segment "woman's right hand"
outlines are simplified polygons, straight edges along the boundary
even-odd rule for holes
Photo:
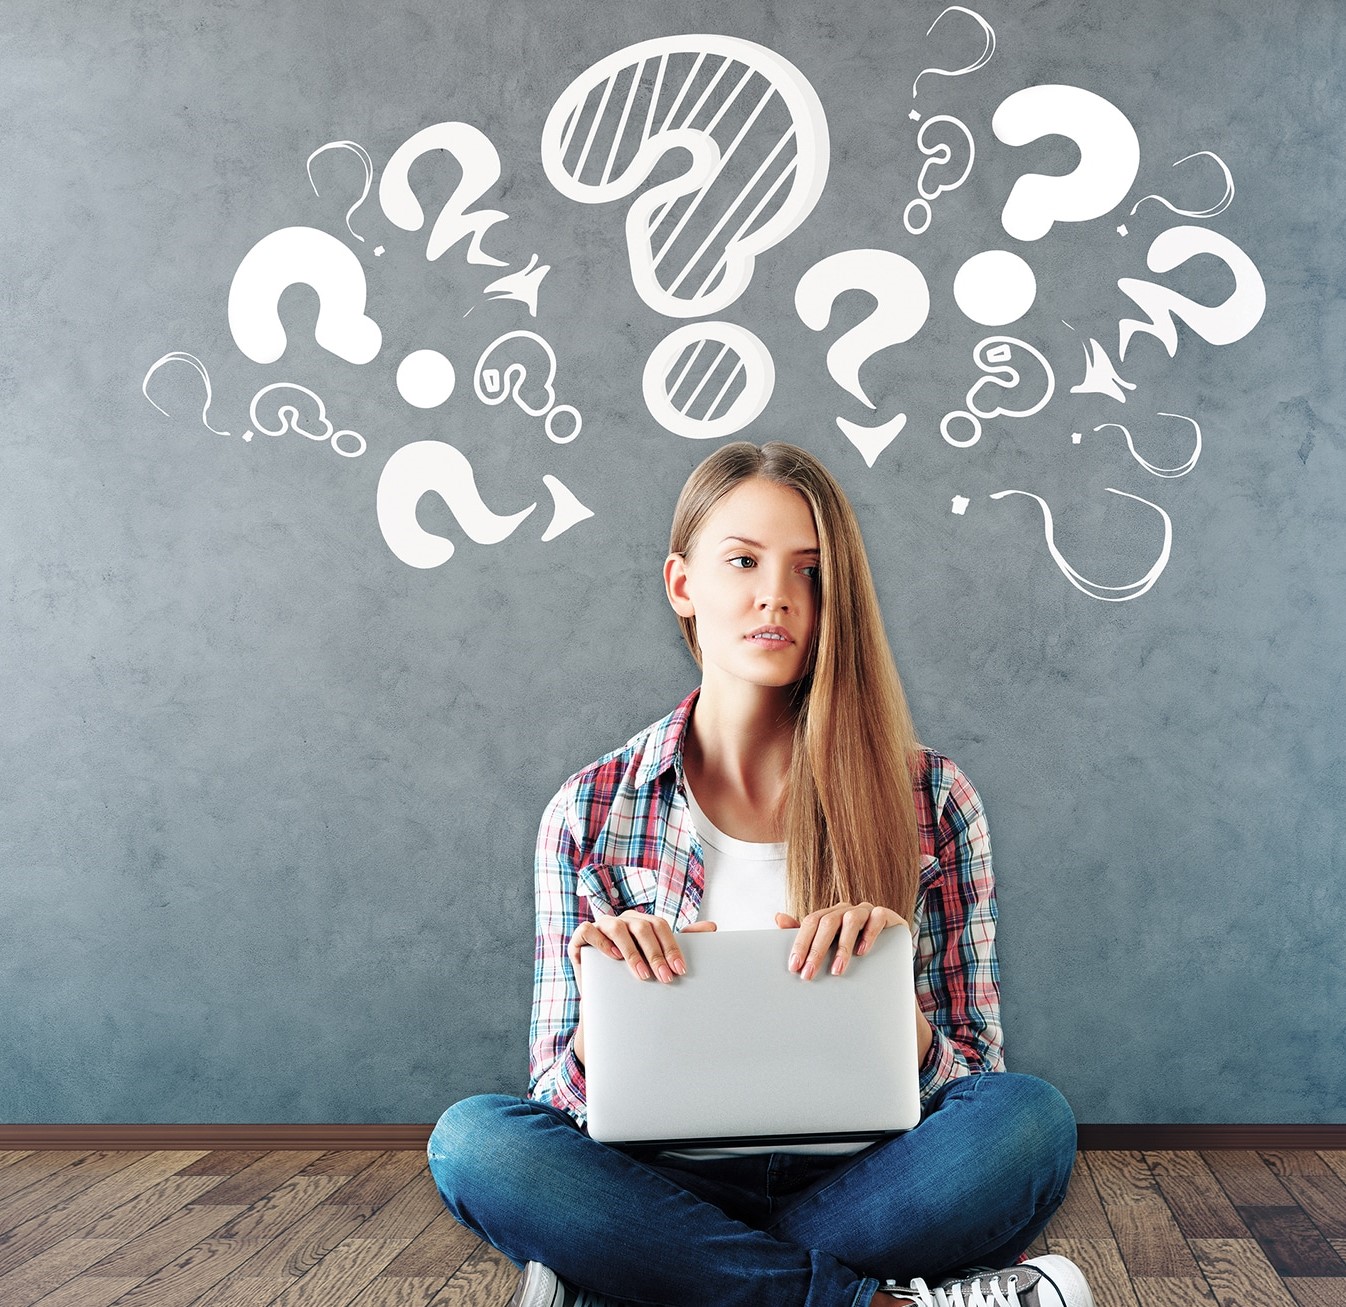
[[[664,918],[630,909],[618,915],[599,915],[592,921],[583,923],[572,933],[568,945],[568,954],[579,985],[580,977],[579,950],[586,945],[594,946],[615,960],[625,960],[629,970],[640,980],[656,978],[663,983],[671,983],[677,975],[686,975],[686,964],[671,924]],[[699,933],[716,930],[715,922],[699,921],[685,928],[685,933]]]
[[[579,952],[586,944],[594,946],[615,960],[625,960],[629,969],[638,979],[647,980],[655,976],[663,983],[671,983],[677,975],[686,975],[686,965],[671,925],[666,919],[634,910],[629,910],[619,915],[600,915],[592,921],[583,923],[573,932],[568,943],[568,954],[578,987],[582,987]],[[582,1016],[574,1029],[573,1044],[576,1057],[582,1066],[586,1062]],[[717,930],[716,923],[709,921],[698,921],[685,928],[685,933],[699,933]]]

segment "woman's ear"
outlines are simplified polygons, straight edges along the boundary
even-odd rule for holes
[[[664,568],[664,577],[667,596],[675,612],[681,617],[694,617],[694,607],[688,591],[688,581],[685,555],[671,553],[667,556]]]

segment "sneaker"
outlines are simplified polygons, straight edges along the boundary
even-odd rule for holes
[[[968,1276],[946,1280],[932,1290],[920,1277],[907,1286],[895,1286],[888,1282],[880,1288],[899,1304],[905,1303],[920,1307],[1094,1307],[1094,1300],[1083,1274],[1075,1264],[1063,1256],[1050,1254],[1030,1259],[1011,1268],[995,1270],[978,1269]]]
[[[508,1307],[615,1307],[611,1300],[603,1296],[567,1285],[554,1271],[539,1263],[529,1262],[521,1274],[519,1283]]]

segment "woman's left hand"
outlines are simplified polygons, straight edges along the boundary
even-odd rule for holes
[[[810,913],[802,922],[786,913],[776,913],[775,920],[779,928],[797,930],[789,961],[789,971],[800,973],[803,980],[811,980],[825,963],[829,949],[835,941],[836,949],[831,971],[834,976],[844,974],[852,956],[860,956],[868,951],[879,934],[887,927],[909,924],[893,910],[866,902],[857,904],[840,903],[831,908]]]

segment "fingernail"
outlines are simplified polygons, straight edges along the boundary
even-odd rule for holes
[[[637,972],[638,976],[641,980],[647,980],[651,978],[651,973],[648,967],[643,962],[638,964]]]
[[[814,963],[810,962],[804,968],[802,974],[802,978],[807,981],[813,978],[816,970]]]
[[[861,940],[856,949],[856,954],[859,955],[863,954],[867,951],[869,940]]]
[[[792,953],[789,958],[788,966],[788,970],[793,973],[800,969],[801,961],[800,955],[796,953]]]
[[[663,983],[671,983],[673,979],[673,973],[667,964],[661,964],[658,970],[659,979]]]
[[[841,975],[845,967],[844,961],[840,958],[835,960],[831,970],[831,974],[836,975]]]
[[[684,961],[680,958],[675,958],[672,964],[673,970],[680,976],[686,974],[686,967]]]

